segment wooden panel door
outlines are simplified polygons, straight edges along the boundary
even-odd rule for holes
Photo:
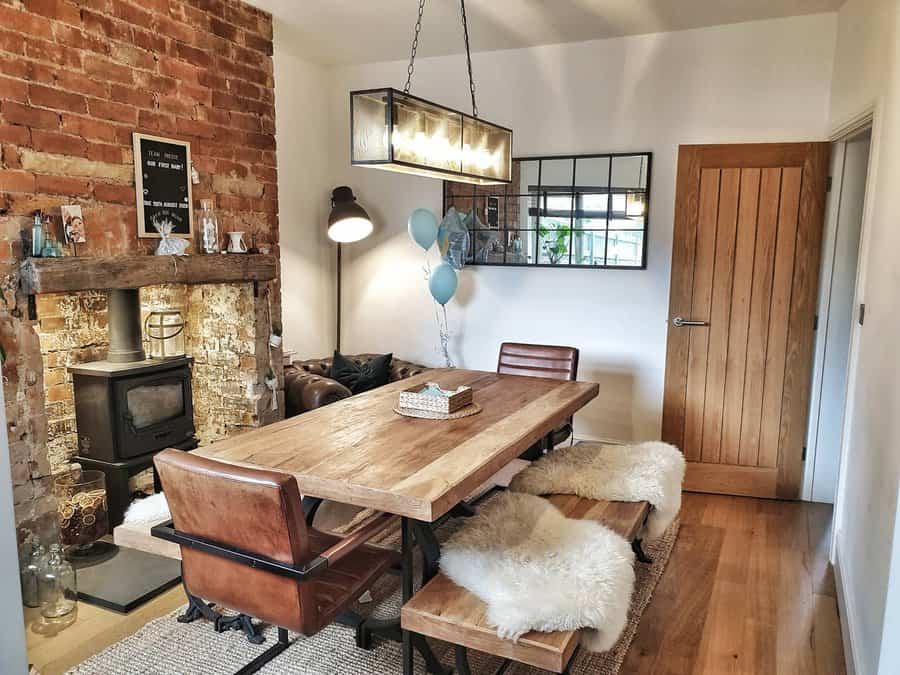
[[[679,153],[662,437],[682,449],[688,462],[685,490],[767,497],[796,498],[799,494],[810,385],[821,238],[830,147],[828,143],[681,146]]]

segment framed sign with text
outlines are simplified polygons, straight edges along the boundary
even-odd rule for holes
[[[138,235],[143,238],[159,238],[161,230],[170,229],[170,236],[190,238],[193,232],[192,213],[192,196],[190,143],[176,140],[135,133],[133,137]]]

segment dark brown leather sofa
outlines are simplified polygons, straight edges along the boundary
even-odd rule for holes
[[[291,417],[320,407],[353,395],[349,389],[329,377],[332,363],[331,357],[301,361],[295,361],[284,370],[286,416]],[[390,381],[393,382],[413,376],[427,370],[425,366],[394,358],[391,365]],[[364,363],[377,355],[373,354],[359,354],[346,357],[358,364]]]

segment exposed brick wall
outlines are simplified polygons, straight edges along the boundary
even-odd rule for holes
[[[236,0],[0,0],[0,341],[9,356],[4,369],[17,517],[24,532],[51,512],[48,478],[53,460],[67,454],[71,436],[70,388],[60,370],[63,362],[100,357],[105,353],[105,304],[101,293],[78,294],[62,302],[68,313],[38,314],[44,325],[27,320],[25,299],[17,291],[17,268],[22,256],[21,232],[30,228],[32,211],[41,209],[53,215],[58,239],[62,238],[58,207],[69,202],[83,205],[88,243],[79,247],[78,255],[115,255],[151,252],[157,241],[137,238],[131,133],[136,131],[190,141],[193,161],[202,181],[193,187],[194,200],[212,199],[218,210],[221,232],[238,229],[255,234],[258,242],[278,253],[278,237],[271,16]],[[262,326],[267,324],[266,292],[254,299],[250,285],[233,292],[219,286],[221,297],[238,299],[237,310],[253,323],[254,352],[237,354],[236,358],[253,357],[258,373],[267,368]],[[280,320],[280,293],[273,283],[272,316]],[[243,403],[237,409],[249,425],[261,421]],[[49,434],[44,394],[51,417]],[[205,291],[190,289],[185,296]]]

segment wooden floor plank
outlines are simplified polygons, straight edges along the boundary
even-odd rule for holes
[[[721,553],[723,534],[721,529],[702,525],[687,513],[706,500],[707,495],[698,495],[698,499],[689,499],[685,504],[684,517],[678,539],[666,570],[641,621],[639,629],[620,672],[624,674],[665,673],[673,675],[686,675],[693,674],[713,590],[713,582]]]

